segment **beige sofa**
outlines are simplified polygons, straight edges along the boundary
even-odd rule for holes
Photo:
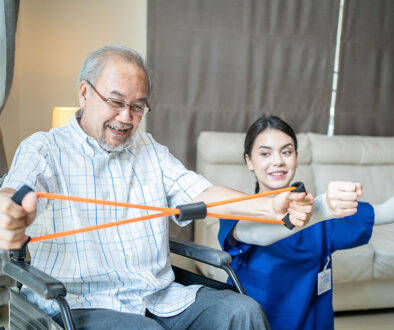
[[[317,195],[325,192],[329,181],[340,180],[362,182],[364,189],[364,196],[360,199],[374,204],[380,203],[394,195],[394,137],[328,136],[309,133],[297,135],[299,143],[298,170],[294,181],[303,181],[307,189]],[[375,227],[369,244],[356,248],[334,252],[333,256],[334,310],[338,311],[394,307],[394,224]],[[252,194],[255,183],[254,175],[247,170],[242,157],[244,133],[202,132],[198,138],[197,149],[197,171],[216,184],[225,185]],[[195,242],[220,249],[217,237],[220,222],[216,219],[207,219],[203,221],[196,221]],[[206,275],[223,281],[226,280],[226,275],[198,263],[198,268]]]

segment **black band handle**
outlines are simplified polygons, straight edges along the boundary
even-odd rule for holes
[[[33,191],[33,189],[27,185],[23,185],[12,197],[12,199],[16,204],[21,205],[22,201],[26,194],[32,191]]]
[[[306,190],[304,184],[301,182],[296,182],[291,185],[292,186],[297,188],[292,191],[293,192],[306,192]],[[287,228],[291,230],[292,229],[295,227],[291,222],[289,216],[289,214],[286,214],[284,218],[282,220]]]
[[[20,249],[11,250],[9,255],[11,259],[19,261],[24,261],[26,257],[26,247],[29,241],[30,241],[30,237],[28,237],[28,238],[25,243],[24,243]],[[33,189],[27,185],[23,185],[11,198],[16,204],[21,205],[22,201],[26,194],[32,191],[33,191]]]
[[[180,210],[180,214],[176,216],[177,221],[180,222],[184,221],[202,219],[206,218],[207,214],[207,208],[205,203],[203,202],[198,202],[200,203],[195,203],[180,205],[176,207],[176,208]]]

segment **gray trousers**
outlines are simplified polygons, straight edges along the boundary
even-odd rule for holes
[[[91,330],[106,329],[169,329],[173,330],[180,329],[213,329],[217,330],[224,329],[270,329],[264,313],[260,305],[250,297],[227,290],[216,290],[206,287],[202,287],[197,293],[196,301],[183,312],[173,317],[159,317],[155,315],[145,316],[102,309],[78,309],[72,310],[73,319],[77,329]],[[62,325],[61,316],[58,314],[52,318]]]

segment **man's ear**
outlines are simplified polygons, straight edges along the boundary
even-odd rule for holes
[[[88,89],[86,81],[82,81],[80,84],[78,92],[78,94],[80,106],[81,109],[84,109],[86,104],[86,98],[88,91]]]
[[[254,171],[253,163],[252,162],[249,156],[249,155],[246,154],[244,155],[247,166],[247,167],[250,171]]]

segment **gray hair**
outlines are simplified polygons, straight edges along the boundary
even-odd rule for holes
[[[108,60],[112,57],[118,57],[127,62],[136,64],[138,66],[143,69],[146,75],[148,83],[148,96],[151,90],[151,75],[149,70],[143,60],[141,56],[134,50],[130,48],[124,46],[116,45],[112,45],[108,46],[105,46],[91,53],[85,60],[80,70],[78,78],[78,87],[83,80],[89,80],[93,84],[95,84],[103,70]]]

